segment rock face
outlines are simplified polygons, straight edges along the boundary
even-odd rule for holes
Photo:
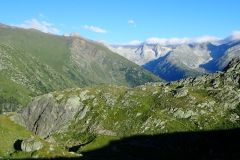
[[[150,83],[133,88],[114,86],[101,86],[90,88],[82,88],[71,89],[59,92],[53,92],[36,98],[22,111],[13,117],[16,122],[20,123],[37,134],[45,138],[50,136],[57,139],[58,143],[68,146],[85,143],[99,135],[112,136],[127,136],[135,134],[154,134],[184,131],[193,131],[214,129],[240,127],[239,119],[240,113],[240,60],[235,58],[227,67],[224,71],[213,74],[208,74],[197,77],[188,78],[183,80],[170,83]]]
[[[59,132],[63,131],[68,126],[71,119],[73,119],[74,115],[80,111],[84,110],[84,106],[80,103],[79,98],[80,97],[71,97],[65,101],[59,104],[57,102],[50,93],[46,95],[36,98],[29,104],[28,109],[24,110],[20,114],[15,117],[14,118],[23,125],[25,126],[36,134],[41,136],[45,138],[50,136],[52,133]]]
[[[39,141],[33,138],[30,138],[23,140],[21,144],[21,150],[27,152],[31,152],[39,150],[43,148],[43,146],[42,142]]]

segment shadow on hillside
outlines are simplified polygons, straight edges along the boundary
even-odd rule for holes
[[[233,129],[231,130],[208,131],[204,132],[186,132],[166,134],[156,135],[134,136],[127,138],[110,142],[108,145],[102,148],[82,153],[83,157],[78,159],[89,160],[152,160],[157,159],[166,160],[173,159],[179,160],[183,159],[196,160],[234,160],[240,160],[240,129]],[[60,157],[56,159],[67,159],[65,158],[60,158]]]
[[[165,160],[168,159],[208,159],[226,159],[228,160],[233,159],[240,160],[240,129],[234,129],[232,130],[211,131],[205,132],[187,132],[167,134],[158,135],[150,136],[136,136],[125,138],[121,140],[113,141],[106,146],[102,148],[95,150],[83,153],[83,159],[90,159],[88,160],[101,159],[128,160],[138,160],[161,159]]]

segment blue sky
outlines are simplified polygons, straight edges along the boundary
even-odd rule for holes
[[[240,4],[240,0],[1,0],[0,13],[0,22],[6,24],[15,25],[27,28],[30,27],[35,27],[46,32],[50,32],[60,34],[72,32],[78,32],[83,36],[95,40],[102,40],[111,43],[127,43],[134,40],[143,41],[150,39],[154,37],[159,38],[190,38],[206,36],[205,35],[223,38],[228,36],[234,31],[240,30],[240,13],[239,8]]]

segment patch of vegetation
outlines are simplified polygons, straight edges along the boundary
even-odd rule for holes
[[[19,139],[22,139],[27,138],[33,135],[32,133],[23,127],[18,125],[10,120],[8,116],[4,115],[0,115],[0,152],[0,156],[3,157],[7,157],[12,153],[15,151],[14,146],[15,141]]]

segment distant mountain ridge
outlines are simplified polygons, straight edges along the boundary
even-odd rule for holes
[[[137,45],[132,46],[130,45],[118,45],[108,46],[111,50],[123,56],[153,73],[164,79],[168,81],[172,81],[181,79],[186,77],[200,75],[206,73],[210,73],[222,70],[233,58],[240,56],[240,40],[229,37],[225,39],[218,42],[213,43],[209,42],[199,43],[181,44],[177,45],[171,45],[163,46],[165,45],[144,43]]]
[[[152,60],[158,59],[158,58],[163,56],[173,49],[173,46],[162,46],[158,44],[142,44],[140,45],[111,45],[113,46],[108,45],[109,49],[110,49],[115,52],[130,60],[139,65],[143,65],[148,62]]]

